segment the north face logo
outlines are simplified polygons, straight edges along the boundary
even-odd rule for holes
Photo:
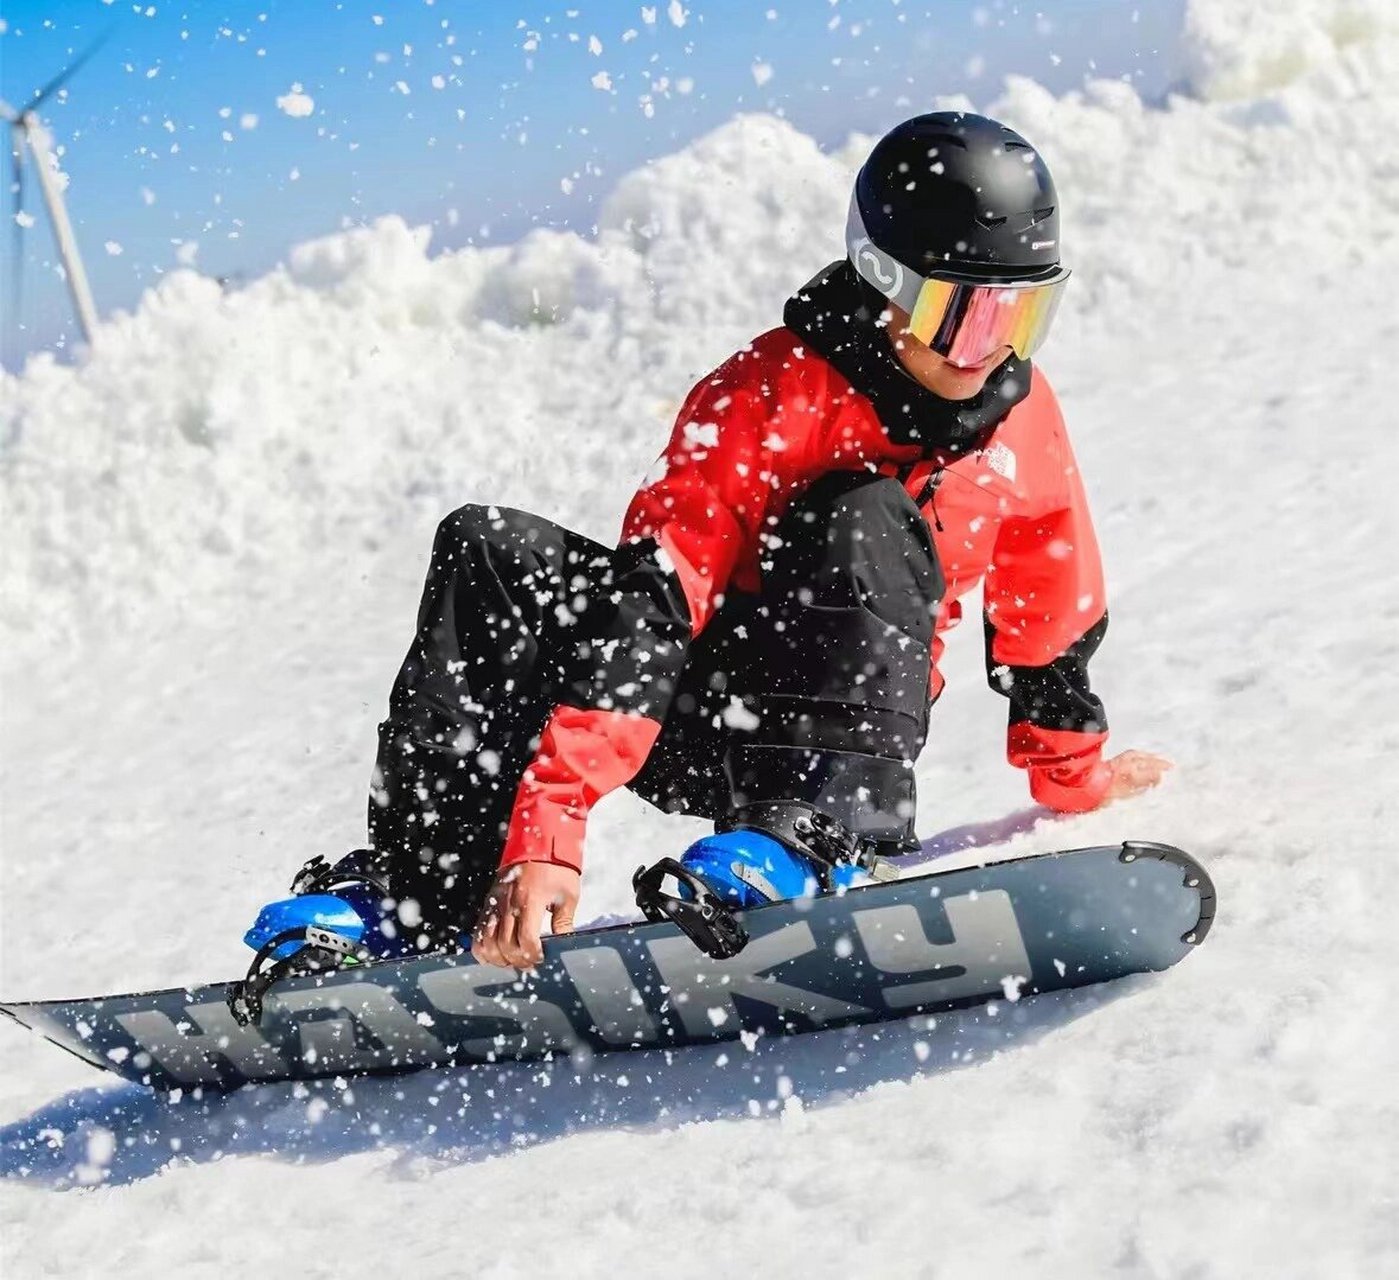
[[[1016,455],[1002,442],[996,441],[984,453],[984,461],[989,468],[1009,481],[1013,483],[1016,477]]]

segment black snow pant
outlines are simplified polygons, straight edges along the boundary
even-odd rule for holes
[[[396,899],[418,904],[425,938],[433,943],[474,924],[498,863],[517,788],[557,705],[636,708],[663,722],[660,737],[629,788],[663,809],[721,820],[743,805],[799,799],[891,848],[912,839],[915,799],[913,765],[926,737],[932,624],[945,584],[926,523],[898,481],[864,472],[831,472],[801,493],[764,541],[758,594],[731,591],[693,642],[678,594],[635,587],[647,545],[612,550],[539,517],[503,508],[464,506],[439,525],[413,643],[391,692],[389,716],[382,724],[369,808],[370,842],[385,864]],[[613,631],[656,632],[656,643],[624,646],[592,639],[595,614],[610,617]],[[645,673],[648,702],[638,708],[615,697]],[[634,610],[617,627],[618,599]]]

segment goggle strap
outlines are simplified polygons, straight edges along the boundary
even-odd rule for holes
[[[906,267],[873,243],[868,234],[859,209],[857,197],[852,193],[846,224],[846,242],[848,255],[856,271],[864,280],[903,310],[911,314],[917,304],[924,282],[923,278]]]

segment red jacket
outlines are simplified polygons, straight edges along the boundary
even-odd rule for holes
[[[1066,812],[1091,809],[1101,800],[1109,779],[1100,752],[1107,735],[1100,705],[1089,693],[1083,667],[1106,626],[1104,584],[1085,494],[1055,396],[1041,371],[1033,369],[1030,393],[1012,408],[983,449],[961,458],[923,457],[918,445],[893,445],[868,400],[792,330],[780,327],[765,334],[694,387],[682,408],[665,454],[626,512],[623,543],[654,539],[662,566],[677,575],[689,607],[690,627],[698,635],[730,587],[756,592],[763,534],[807,485],[827,471],[869,469],[900,476],[928,519],[948,585],[936,624],[930,687],[935,698],[944,683],[937,667],[945,632],[962,620],[961,598],[984,578],[989,678],[1012,701],[1007,757],[1028,772],[1032,797]],[[501,865],[540,859],[581,868],[584,821],[595,799],[635,776],[661,730],[657,719],[617,710],[557,707],[517,793]]]

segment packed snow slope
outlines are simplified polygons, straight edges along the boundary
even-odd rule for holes
[[[108,1085],[26,1032],[0,1027],[0,1268],[9,1277],[240,1274],[529,1275],[1001,1276],[1370,1276],[1399,1270],[1393,998],[1399,622],[1392,355],[1399,346],[1399,32],[1390,0],[1219,2],[1189,8],[1190,84],[1158,110],[1115,82],[1057,98],[1024,81],[982,106],[1034,138],[1057,174],[1073,281],[1041,367],[1057,388],[1087,477],[1108,565],[1113,625],[1095,668],[1118,746],[1168,751],[1180,766],[1160,792],[1079,819],[1032,822],[1020,778],[1001,762],[1004,704],[983,686],[976,627],[955,641],[921,776],[920,828],[996,856],[1138,836],[1179,842],[1209,864],[1223,911],[1208,944],[1174,971],[1087,999],[1033,1000],[995,1014],[662,1058],[615,1056],[586,1071],[517,1067],[190,1100]],[[232,976],[249,916],[310,853],[335,854],[359,842],[376,723],[407,639],[435,521],[465,501],[524,505],[607,539],[691,382],[778,317],[785,295],[837,254],[849,184],[869,138],[828,155],[778,119],[747,116],[619,183],[593,237],[538,232],[514,247],[431,256],[426,234],[393,220],[299,247],[274,274],[235,292],[182,272],[110,322],[77,368],[41,359],[0,384],[3,887],[0,993],[29,999]],[[629,870],[696,830],[617,795],[595,820],[582,915],[627,910]]]

